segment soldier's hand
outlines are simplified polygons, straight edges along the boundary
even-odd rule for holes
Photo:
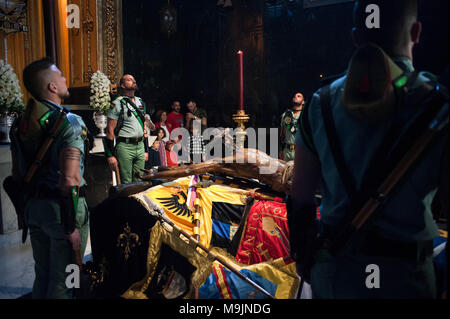
[[[118,168],[118,164],[117,159],[113,156],[108,158],[108,162],[109,166],[112,171],[116,171]]]
[[[145,154],[145,161],[148,161],[149,158],[148,153],[147,151]]]
[[[74,251],[79,250],[80,250],[81,244],[81,237],[78,229],[76,227],[75,230],[69,235],[67,235],[67,238],[70,242]]]

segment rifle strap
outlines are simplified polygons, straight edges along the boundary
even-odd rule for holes
[[[339,139],[338,138],[336,127],[333,118],[331,106],[331,89],[329,84],[320,90],[320,98],[321,110],[325,129],[331,151],[339,176],[344,186],[350,201],[356,197],[356,188],[354,179],[346,162],[342,151],[342,147]]]

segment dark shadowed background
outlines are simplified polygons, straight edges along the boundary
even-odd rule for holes
[[[309,102],[314,91],[319,89],[321,79],[344,72],[354,49],[351,39],[352,15],[353,2],[304,9],[302,0],[232,0],[232,6],[223,8],[216,0],[173,0],[169,3],[176,13],[176,27],[170,36],[161,29],[162,9],[168,4],[168,0],[123,0],[124,71],[134,75],[141,89],[139,93],[153,111],[162,108],[169,109],[172,99],[180,99],[184,112],[189,96],[197,99],[198,105],[208,111],[209,126],[235,126],[231,119],[238,106],[238,59],[236,52],[241,48],[244,52],[244,105],[251,118],[250,125],[260,127],[278,127],[280,114],[288,107],[291,98],[295,92],[302,91]],[[418,69],[442,75],[448,67],[448,0],[421,0],[419,4],[419,18],[423,24],[423,32],[421,42],[415,50],[415,64]]]

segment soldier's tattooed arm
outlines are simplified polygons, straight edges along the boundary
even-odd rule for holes
[[[67,147],[62,150],[60,154],[60,173],[59,187],[63,195],[70,194],[71,188],[74,186],[80,186],[81,182],[80,168],[81,156],[81,152],[79,149],[72,147]]]

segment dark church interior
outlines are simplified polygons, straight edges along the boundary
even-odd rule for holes
[[[16,299],[79,299],[148,300],[145,306],[164,307],[169,316],[279,316],[296,311],[302,299],[338,300],[331,305],[349,307],[343,300],[447,300],[448,288],[448,172],[449,0],[295,0],[0,0],[0,302]],[[215,135],[207,135],[204,129],[214,129]],[[276,303],[278,299],[290,299],[288,303]]]

